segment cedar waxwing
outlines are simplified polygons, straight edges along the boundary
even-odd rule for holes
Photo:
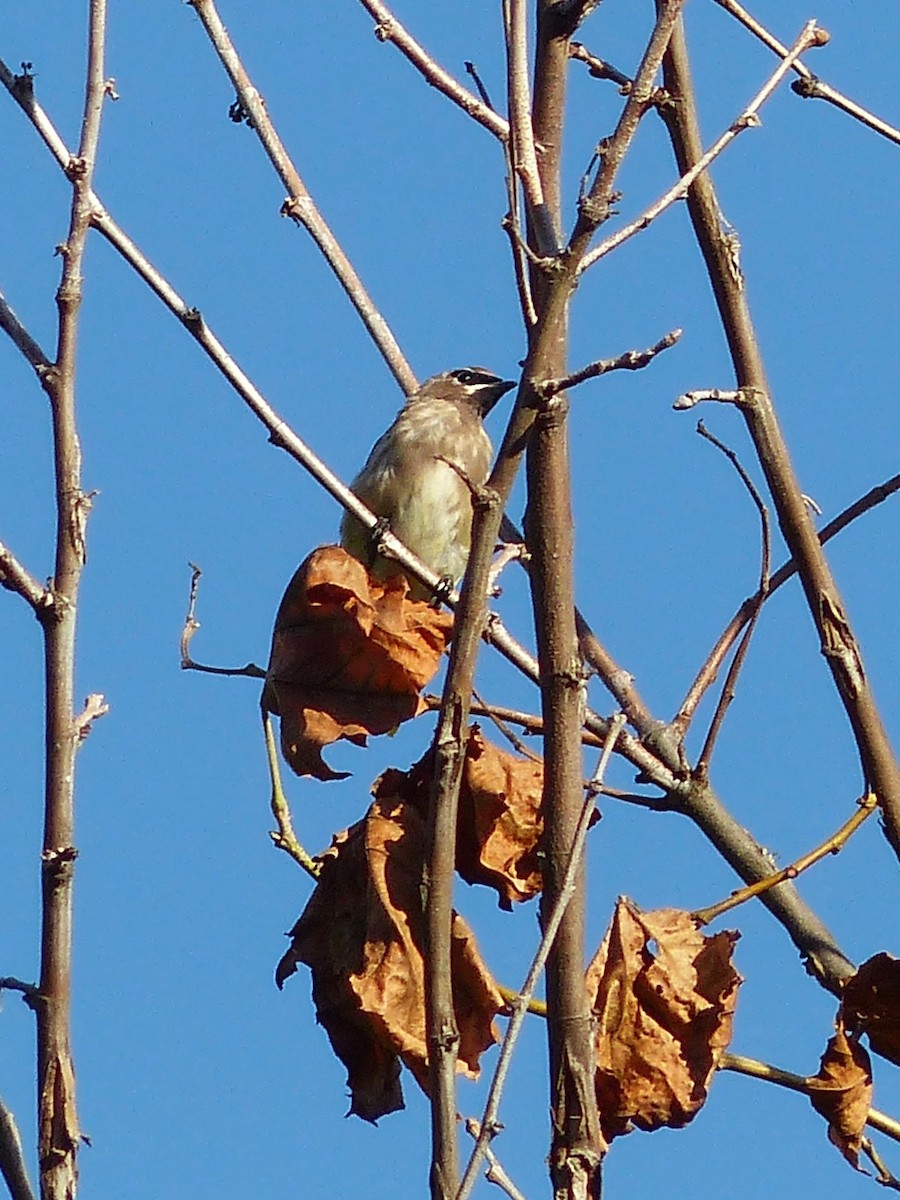
[[[457,465],[469,483],[480,488],[489,477],[493,447],[482,423],[488,412],[515,383],[506,381],[478,366],[449,371],[432,377],[409,397],[388,430],[379,438],[350,488],[374,513],[386,521],[391,532],[440,576],[456,581],[464,574],[470,547],[472,516],[472,496],[465,480],[444,459]],[[398,563],[375,555],[372,535],[348,512],[341,522],[341,545],[380,578],[403,573]],[[430,592],[416,580],[410,580],[410,594],[417,599],[430,599]]]

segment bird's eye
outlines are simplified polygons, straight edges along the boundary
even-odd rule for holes
[[[454,378],[464,385],[475,384],[478,380],[476,373],[470,370],[463,369],[452,372]]]

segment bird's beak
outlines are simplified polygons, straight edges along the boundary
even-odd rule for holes
[[[482,416],[486,416],[506,393],[517,386],[517,381],[500,381],[482,389],[481,388],[480,400],[481,404]]]

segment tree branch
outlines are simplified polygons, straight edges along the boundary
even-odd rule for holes
[[[509,124],[491,108],[476,97],[434,61],[381,0],[360,0],[376,23],[375,34],[379,41],[392,43],[422,75],[428,84],[433,86],[496,137],[504,141],[509,135]]]
[[[74,796],[75,756],[83,731],[73,707],[77,598],[85,556],[85,528],[91,500],[82,490],[75,398],[78,317],[83,291],[82,262],[93,213],[92,183],[106,88],[104,61],[106,0],[90,0],[85,98],[78,154],[65,165],[73,190],[69,229],[62,252],[63,270],[56,300],[59,314],[56,362],[44,376],[52,414],[57,518],[53,618],[44,622],[46,689],[46,786],[42,867],[42,908],[40,1002],[37,1006],[39,1162],[42,1200],[72,1200],[77,1181],[77,1151],[81,1139],[75,1101],[75,1077],[71,1054],[72,904],[74,861]]]
[[[46,374],[53,367],[51,362],[40,346],[23,325],[0,291],[0,326],[7,334],[33,368],[42,384]]]
[[[11,1200],[35,1200],[35,1195],[29,1179],[18,1128],[13,1113],[0,1097],[0,1170],[9,1192]]]
[[[900,145],[900,131],[847,97],[820,79],[800,61],[792,63],[792,69],[800,77],[791,85],[794,92],[804,98],[817,98],[825,100],[896,144]],[[714,0],[779,56],[786,57],[788,49],[758,22],[735,0]]]
[[[626,721],[623,714],[618,714],[609,721],[609,730],[593,776],[587,788],[567,856],[560,889],[552,907],[546,914],[539,946],[521,989],[511,1001],[512,1015],[503,1042],[472,1152],[456,1200],[466,1200],[473,1186],[482,1160],[492,1139],[500,1131],[499,1116],[500,1102],[516,1044],[535,989],[553,948],[567,909],[576,892],[586,836],[594,810],[596,793],[600,790],[615,742]]]
[[[726,712],[734,698],[734,690],[763,604],[766,598],[770,567],[771,543],[768,511],[752,480],[733,451],[707,430],[701,421],[698,425],[698,432],[724,453],[738,473],[756,507],[760,517],[762,543],[759,585],[754,601],[753,612],[730,667],[700,754],[694,769],[694,777],[705,779],[708,775],[709,765],[714,747],[722,726]]]
[[[548,380],[544,386],[544,396],[549,397],[570,389],[586,381],[617,370],[638,370],[648,366],[657,355],[676,344],[684,331],[678,328],[669,332],[654,345],[643,351],[631,350],[611,359],[597,360],[580,369],[561,378]]]
[[[672,723],[682,739],[702,697],[714,681],[723,661],[741,631],[752,616],[756,602],[756,595],[745,599],[719,638],[694,680]],[[900,490],[900,473],[881,484],[877,485],[844,509],[817,534],[822,546],[853,521]],[[797,567],[792,557],[779,567],[769,578],[766,589],[766,599],[797,574]]]
[[[767,81],[743,111],[713,145],[685,170],[678,181],[640,216],[586,254],[580,269],[586,270],[637,233],[646,228],[673,203],[685,198],[691,185],[744,129],[759,127],[758,111],[775,90],[798,57],[810,47],[824,45],[829,36],[811,19],[804,28],[793,47]]]
[[[795,879],[799,874],[808,869],[827,855],[838,853],[849,839],[877,807],[876,797],[870,792],[857,802],[857,810],[839,829],[818,846],[789,865],[773,873],[766,878],[734,892],[726,899],[703,909],[696,910],[691,914],[699,924],[705,925],[748,900],[756,897],[782,882]]]
[[[0,586],[21,596],[30,606],[39,620],[43,619],[53,607],[54,600],[52,591],[40,584],[17,559],[5,544],[0,541]]]
[[[886,836],[900,859],[900,769],[879,713],[842,600],[815,531],[774,410],[742,280],[735,271],[731,246],[720,225],[718,204],[708,172],[697,177],[688,195],[689,214],[707,267],[733,361],[737,384],[745,397],[740,406],[770,490],[782,532],[794,558],[820,641],[820,646],[851,725],[868,785],[877,794],[884,814]],[[685,173],[702,158],[698,122],[683,30],[680,25],[664,60],[664,80],[676,103],[666,109],[665,117],[680,170]]]
[[[417,390],[417,380],[391,330],[365,288],[358,274],[317,207],[278,135],[262,97],[252,83],[218,13],[213,0],[189,0],[189,5],[195,9],[238,95],[240,103],[279,177],[289,194],[280,211],[303,226],[310,235],[363,322],[372,340],[406,396]]]

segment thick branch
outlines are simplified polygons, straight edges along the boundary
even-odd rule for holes
[[[862,664],[861,654],[801,491],[770,397],[765,372],[740,274],[735,271],[729,242],[720,225],[719,208],[709,174],[698,176],[688,195],[689,213],[709,274],[731,354],[738,386],[745,394],[741,407],[773,499],[782,533],[793,555],[820,640],[820,645],[851,724],[868,785],[877,794],[884,813],[886,834],[896,854],[900,858],[900,771]],[[664,62],[665,85],[675,101],[664,113],[680,171],[687,172],[703,155],[683,28],[679,25]]]
[[[73,1200],[77,1183],[77,1153],[80,1137],[75,1101],[75,1081],[70,1042],[70,1014],[72,962],[72,899],[74,863],[74,793],[75,757],[81,734],[73,703],[77,597],[85,555],[85,527],[91,500],[82,492],[80,452],[76,423],[75,393],[78,316],[83,292],[82,263],[93,210],[92,182],[106,87],[104,72],[106,0],[91,0],[84,110],[78,154],[66,164],[73,191],[69,230],[63,250],[63,274],[56,298],[59,315],[56,362],[45,378],[52,413],[57,521],[53,620],[44,622],[46,695],[46,791],[42,867],[41,1000],[37,1007],[39,1164],[42,1200]]]

